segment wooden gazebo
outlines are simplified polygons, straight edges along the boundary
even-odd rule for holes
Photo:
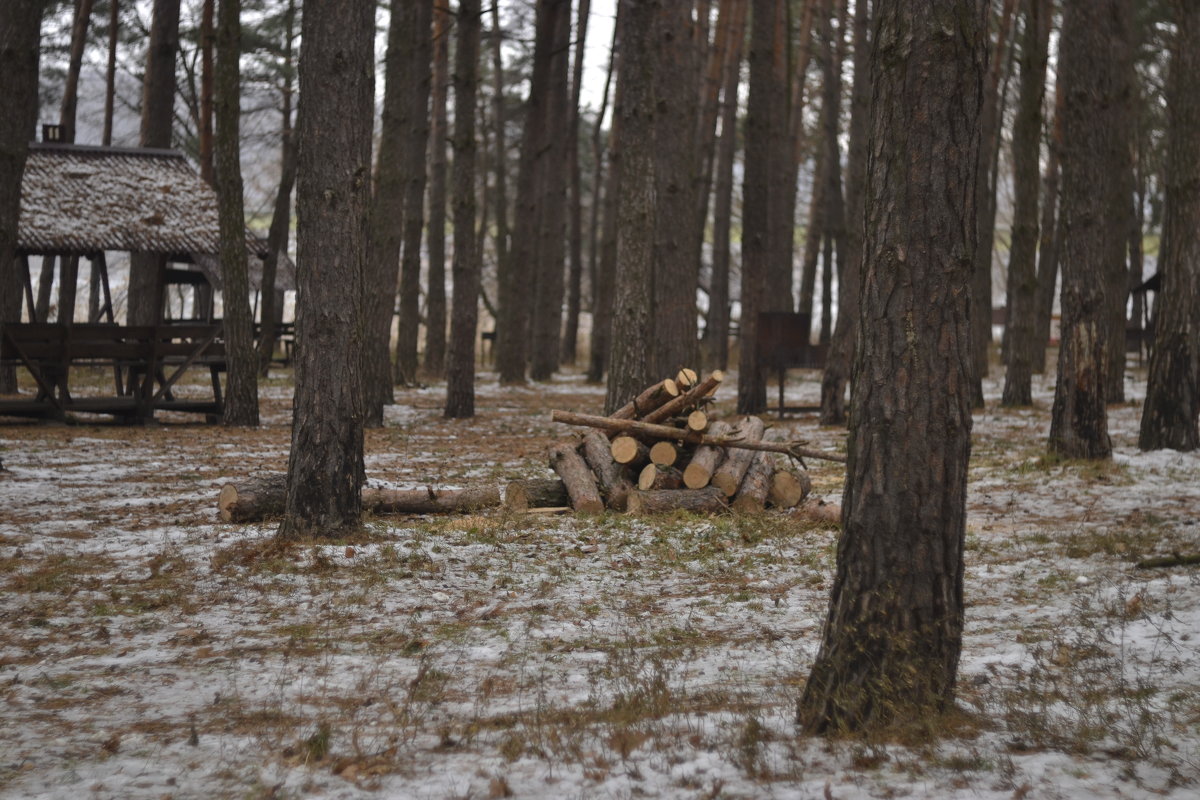
[[[157,408],[218,416],[223,408],[221,373],[226,369],[221,324],[212,316],[213,268],[219,248],[217,197],[178,151],[37,143],[31,145],[22,182],[16,259],[24,281],[24,321],[0,325],[0,360],[26,368],[38,387],[35,397],[0,398],[0,415],[61,418],[70,412],[106,413],[131,421],[150,419]],[[116,251],[157,255],[162,265],[158,283],[164,293],[173,285],[189,285],[195,293],[190,318],[170,322],[161,317],[152,325],[121,325],[115,320],[106,255]],[[71,393],[71,370],[80,365],[111,367],[114,385],[111,395],[82,397]],[[35,287],[30,271],[30,256],[57,259],[59,288],[56,321],[47,319],[49,285]],[[194,366],[209,370],[213,390],[210,398],[180,399],[173,390],[183,373]],[[96,295],[86,322],[75,322],[77,272],[82,259],[90,261]],[[265,257],[265,245],[248,233],[246,245],[253,256]],[[196,261],[206,259],[208,270],[196,268]]]

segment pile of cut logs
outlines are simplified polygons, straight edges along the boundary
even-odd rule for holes
[[[732,422],[710,421],[706,409],[724,378],[719,370],[700,381],[694,370],[684,369],[674,378],[655,383],[608,417],[553,411],[553,421],[591,428],[579,442],[560,442],[549,449],[549,464],[561,480],[571,507],[577,512],[597,513],[607,509],[645,514],[679,510],[713,514],[727,509],[747,513],[762,511],[767,506],[786,509],[799,505],[811,490],[811,481],[803,469],[803,457],[843,461],[843,457],[780,440],[775,430],[766,430],[760,417],[748,416]],[[513,510],[555,497],[524,498],[510,486],[505,504]],[[802,467],[796,470],[777,467],[778,454],[789,456]]]
[[[432,489],[402,490],[363,488],[363,509],[378,514],[472,513],[502,505],[512,511],[600,513],[606,509],[643,514],[679,510],[709,513],[731,510],[752,513],[769,506],[786,510],[800,505],[812,488],[802,459],[813,458],[844,462],[845,457],[783,441],[756,416],[729,422],[710,421],[706,410],[724,376],[719,370],[700,381],[693,370],[682,370],[675,378],[655,383],[609,417],[554,411],[553,420],[590,429],[579,439],[557,443],[549,449],[549,464],[560,478],[521,480],[508,484],[502,496],[498,486],[443,490]],[[268,474],[223,485],[218,498],[219,517],[225,522],[254,522],[283,514],[287,476]],[[779,454],[798,462],[800,470],[776,467]]]

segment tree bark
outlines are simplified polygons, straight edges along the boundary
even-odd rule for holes
[[[718,514],[728,510],[726,498],[715,486],[701,489],[677,489],[646,491],[635,490],[630,493],[628,504],[628,513],[636,515],[650,515],[684,511],[696,514]]]
[[[1168,448],[1187,452],[1200,447],[1198,420],[1200,416],[1200,103],[1194,90],[1200,83],[1200,2],[1176,5],[1178,30],[1172,53],[1167,90],[1168,130],[1167,180],[1161,273],[1163,282],[1155,320],[1155,344],[1151,355],[1149,377],[1141,421],[1138,446],[1144,450]]]
[[[369,221],[368,290],[365,295],[366,335],[364,366],[365,425],[372,428],[383,427],[384,406],[395,403],[390,355],[390,346],[403,228],[397,221],[403,221],[406,179],[404,156],[406,144],[406,106],[412,91],[407,81],[411,60],[412,38],[419,35],[422,12],[430,3],[392,0],[384,65],[384,94]]]
[[[432,122],[430,133],[429,188],[427,320],[426,330],[425,370],[430,376],[441,377],[446,368],[446,303],[445,280],[446,194],[447,169],[446,145],[449,134],[447,113],[446,109],[449,77],[449,42],[451,15],[449,0],[435,0],[433,45]]]
[[[104,115],[103,128],[101,142],[102,146],[110,146],[112,142],[112,130],[114,109],[116,70],[116,58],[119,35],[120,4],[118,0],[110,0],[109,17],[109,31],[106,73]]]
[[[774,469],[771,457],[766,453],[758,453],[754,457],[742,479],[736,495],[731,503],[731,510],[740,513],[759,513],[764,510],[771,485]]]
[[[825,207],[823,230],[824,245],[822,271],[822,302],[818,342],[828,344],[832,336],[832,278],[835,268],[833,250],[837,251],[837,274],[844,275],[846,218],[842,187],[841,157],[839,133],[841,113],[842,84],[841,79],[845,45],[846,7],[844,0],[841,4],[841,18],[835,42],[830,27],[834,3],[830,0],[828,11],[822,15],[823,62],[822,145],[825,152],[825,165],[823,202]]]
[[[738,7],[741,11],[732,23],[731,44],[723,75],[720,142],[717,150],[713,208],[713,261],[709,292],[709,309],[706,321],[705,336],[708,341],[709,365],[716,369],[726,369],[729,361],[731,231],[734,175],[734,164],[738,142],[737,118],[738,96],[748,0],[740,0]]]
[[[839,274],[837,322],[831,339],[822,380],[820,420],[821,425],[844,425],[847,420],[846,392],[852,366],[857,328],[860,280],[862,275],[864,202],[868,153],[868,120],[870,97],[869,68],[870,40],[870,14],[868,2],[856,3],[854,21],[854,46],[853,61],[855,78],[851,95],[846,191],[845,257]]]
[[[1000,88],[1008,36],[1014,16],[1015,0],[1004,0],[1000,13],[997,39],[991,51],[986,81],[981,122],[983,142],[979,152],[979,181],[976,187],[977,235],[974,270],[971,288],[971,322],[974,375],[972,386],[972,406],[983,407],[982,379],[989,373],[988,353],[991,342],[992,269],[997,189],[993,166],[999,142],[1002,119],[999,109],[1002,101]]]
[[[217,131],[215,144],[216,158],[216,182],[219,198],[219,219],[227,372],[227,380],[223,423],[228,426],[257,426],[259,422],[257,387],[258,367],[255,348],[252,310],[250,305],[243,190],[240,162],[240,105],[241,9],[240,0],[220,0],[217,37],[217,70],[214,93]]]
[[[691,3],[683,2],[657,2],[652,27],[653,79],[653,149],[655,186],[653,263],[652,368],[656,374],[672,374],[679,368],[694,362],[697,354],[697,318],[696,295],[698,281],[699,241],[694,235],[696,175],[695,139],[698,122],[696,100],[699,90],[696,48],[692,38]]]
[[[578,4],[569,112],[569,122],[566,146],[567,150],[569,186],[569,276],[567,292],[567,315],[562,338],[561,363],[574,365],[577,355],[579,322],[582,292],[583,260],[582,176],[579,157],[580,98],[590,4],[590,0],[579,0]]]
[[[607,355],[609,318],[601,319],[602,308],[611,313],[611,287],[603,289],[608,295],[602,298],[600,266],[601,244],[600,225],[604,180],[605,154],[604,150],[603,121],[608,110],[611,86],[617,58],[620,2],[617,7],[618,18],[615,22],[604,86],[602,92],[601,105],[592,128],[592,155],[593,159],[592,190],[589,231],[589,258],[588,267],[590,291],[590,308],[592,312],[592,327],[590,339],[587,379],[589,383],[600,383],[603,379]],[[610,139],[614,125],[610,122]]]
[[[600,253],[593,286],[593,322],[587,381],[598,384],[604,380],[611,360],[615,292],[616,286],[619,211],[622,188],[621,150],[622,146],[621,117],[625,102],[622,81],[618,78],[614,93],[613,109],[608,138],[608,172],[604,187],[602,231],[600,237]],[[613,59],[620,63],[620,54],[624,48],[620,46],[620,33],[625,23],[620,12],[625,3],[619,3],[613,45],[616,52]],[[620,399],[610,395],[606,402],[606,410],[612,410]]]
[[[581,445],[581,453],[595,477],[598,487],[607,507],[619,511],[625,511],[628,493],[633,488],[622,466],[613,460],[608,439],[596,429],[584,434]]]
[[[616,110],[621,120],[621,176],[618,209],[616,264],[612,314],[612,332],[619,333],[610,344],[610,361],[606,403],[607,410],[616,408],[651,382],[654,374],[653,311],[655,284],[654,248],[657,180],[654,151],[654,81],[655,59],[653,52],[654,8],[651,0],[630,0],[622,13],[622,54],[619,88],[621,99]]]
[[[4,97],[8,112],[0,115],[0,185],[7,188],[0,193],[0,322],[20,322],[22,295],[20,270],[16,256],[20,193],[9,188],[21,185],[30,140],[33,136],[38,114],[38,81],[40,30],[46,0],[18,0],[0,4],[0,96]],[[17,389],[15,369],[4,365],[0,370],[0,393],[14,393]]]
[[[283,308],[277,304],[276,288],[278,267],[281,255],[286,257],[291,225],[291,197],[295,182],[296,162],[295,146],[292,130],[293,54],[295,12],[295,0],[289,0],[285,17],[285,40],[283,45],[284,73],[281,114],[281,155],[280,182],[276,195],[267,242],[268,252],[263,264],[260,286],[262,301],[260,317],[261,329],[258,349],[259,377],[267,378],[276,342],[276,325],[282,321]]]
[[[970,409],[971,347],[967,302],[976,232],[976,195],[987,2],[879,0],[872,49],[871,159],[867,177],[865,258],[844,506],[836,576],[822,644],[798,708],[798,722],[809,733],[828,733],[881,728],[911,715],[951,709],[963,629],[963,551],[971,419]]]
[[[775,116],[787,110],[775,108],[778,94],[776,62],[782,39],[776,36],[776,23],[782,8],[781,0],[753,0],[750,41],[750,74],[746,137],[745,175],[743,186],[743,225],[738,397],[736,410],[743,414],[760,414],[766,407],[766,375],[759,366],[757,354],[757,317],[760,312],[774,307],[774,301],[767,296],[772,273],[771,258],[774,252],[771,238],[777,216],[773,204],[781,198],[772,188],[772,165],[775,161]],[[790,224],[787,235],[791,236]]]
[[[1022,0],[1024,25],[1020,59],[1020,95],[1013,129],[1012,146],[1014,202],[1011,246],[1007,285],[1006,370],[1002,401],[1004,406],[1024,406],[1032,403],[1032,376],[1035,357],[1037,270],[1039,168],[1043,101],[1048,52],[1051,9],[1043,0]]]
[[[312,535],[328,536],[359,527],[362,507],[363,453],[362,318],[370,188],[374,74],[373,44],[374,4],[347,0],[330,0],[306,6],[302,21],[303,48],[299,62],[300,92],[305,99],[298,116],[298,260],[303,266],[298,275],[296,385],[285,516],[278,535],[285,539]]]
[[[1107,150],[1112,141],[1114,121],[1108,117],[1108,110],[1116,100],[1117,68],[1109,48],[1123,35],[1112,28],[1120,17],[1116,7],[1126,0],[1068,0],[1064,6],[1063,36],[1060,43],[1061,86],[1066,95],[1063,110],[1063,161],[1062,328],[1057,380],[1049,440],[1050,449],[1068,458],[1108,459],[1111,455],[1105,400],[1107,361],[1107,337],[1104,266],[1113,252],[1112,238],[1124,239],[1124,227],[1111,217],[1115,176],[1108,171]]]
[[[717,487],[728,497],[732,497],[736,494],[744,476],[757,454],[751,449],[736,449],[728,454],[713,474],[711,480],[712,485]],[[765,426],[761,418],[754,416],[748,416],[741,421],[730,435],[743,443],[756,443],[763,439]]]
[[[215,185],[214,152],[214,51],[216,36],[214,26],[214,17],[216,0],[203,0],[203,4],[200,30],[201,76],[198,129],[198,156],[201,179],[211,185]]]
[[[564,268],[566,260],[567,156],[567,137],[570,126],[569,99],[569,49],[571,26],[571,0],[543,0],[546,11],[545,19],[546,39],[539,38],[539,45],[544,44],[545,53],[535,52],[535,59],[545,57],[547,74],[545,110],[540,133],[543,146],[538,161],[536,192],[538,207],[531,328],[530,378],[537,381],[549,380],[558,369],[561,347],[561,334],[563,322]]]
[[[491,10],[492,17],[491,38],[493,111],[491,120],[494,146],[493,195],[492,206],[495,218],[494,244],[496,257],[497,279],[501,292],[511,291],[511,285],[505,282],[509,280],[509,226],[507,178],[508,174],[508,150],[506,130],[507,121],[502,50],[503,32],[500,25],[499,3],[493,3]],[[512,312],[513,308],[505,308],[499,312],[489,307],[494,319],[493,332],[499,337],[503,328],[509,324],[501,314]]]
[[[684,484],[691,489],[699,489],[708,486],[717,468],[726,455],[725,449],[715,445],[705,445],[697,449],[683,473]],[[728,423],[721,421],[710,424],[707,434],[717,439],[731,435],[732,429]]]
[[[154,4],[143,91],[139,146],[149,148],[171,148],[176,87],[175,63],[179,47],[179,32],[180,0],[155,0]],[[164,256],[146,253],[132,253],[130,260],[127,311],[128,325],[157,325],[162,317]]]
[[[78,94],[78,84],[84,50],[93,7],[93,0],[76,0],[74,21],[72,32],[67,76],[64,89],[60,120],[60,124],[65,130],[67,142],[75,142],[76,113]]]
[[[449,418],[468,418],[474,416],[475,382],[475,346],[478,323],[478,299],[481,277],[478,249],[475,242],[475,110],[482,13],[479,0],[460,0],[458,11],[458,39],[454,74],[455,106],[453,193],[454,250],[452,268],[454,282],[451,335],[447,363],[447,396],[445,416]]]
[[[1062,235],[1062,226],[1060,186],[1060,164],[1063,147],[1062,112],[1065,95],[1061,83],[1061,70],[1056,70],[1056,82],[1053,123],[1050,127],[1046,173],[1044,179],[1042,214],[1041,218],[1037,274],[1035,348],[1033,362],[1034,371],[1040,374],[1045,372],[1046,351],[1049,341],[1059,267]]]
[[[411,25],[406,25],[407,47],[404,52],[405,76],[401,81],[406,97],[401,125],[405,133],[402,174],[404,182],[403,219],[403,249],[400,266],[398,327],[395,360],[395,377],[402,385],[414,385],[417,379],[418,357],[421,245],[424,227],[424,206],[426,182],[426,158],[430,133],[429,108],[431,76],[433,0],[417,0],[403,3],[407,12],[412,14]]]
[[[534,479],[510,482],[506,487],[504,494],[504,508],[511,511],[523,511],[535,508],[558,507],[569,506],[570,498],[565,485],[559,477],[549,479]]]
[[[560,443],[551,448],[549,454],[549,465],[559,476],[567,488],[574,510],[581,513],[601,513],[604,509],[604,504],[600,497],[594,478],[583,458],[577,453],[572,445],[567,443]]]

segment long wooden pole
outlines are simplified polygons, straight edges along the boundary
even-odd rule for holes
[[[708,436],[691,430],[630,420],[555,410],[551,412],[553,421],[576,426],[599,428],[611,432],[634,433],[654,439],[676,440],[701,445],[711,445],[780,453],[797,459],[812,458],[845,464],[846,456],[805,447],[797,443],[754,441],[746,441],[730,436]]]

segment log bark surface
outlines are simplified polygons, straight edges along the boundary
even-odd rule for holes
[[[570,506],[570,499],[565,485],[560,478],[551,478],[547,479],[533,479],[514,481],[506,486],[504,494],[504,508],[513,511],[522,511],[534,508],[561,507]]]
[[[649,424],[659,423],[686,410],[693,409],[706,397],[718,387],[723,380],[724,373],[717,369],[701,382],[692,386],[685,392],[644,416],[642,421]]]
[[[602,513],[604,506],[595,479],[584,460],[570,443],[560,443],[551,447],[549,453],[549,465],[559,475],[566,487],[571,500],[571,506],[579,513]]]
[[[727,497],[735,496],[746,472],[755,458],[753,451],[745,449],[733,450],[720,465],[712,477],[712,484],[722,490]],[[765,426],[762,420],[755,416],[747,416],[737,427],[735,433],[744,443],[754,443],[762,440]]]
[[[645,415],[655,410],[672,399],[679,396],[680,390],[674,380],[667,379],[649,387],[628,403],[613,413],[612,417],[620,419],[634,419]]]
[[[405,490],[375,489],[364,489],[362,493],[363,508],[375,513],[423,514],[470,512],[499,506],[502,500],[498,486],[468,489],[439,491],[431,489]]]
[[[782,442],[745,441],[731,437],[717,437],[664,425],[650,424],[644,422],[555,410],[551,412],[553,421],[578,426],[594,427],[609,431],[635,433],[652,439],[667,439],[703,445],[714,444],[718,446],[780,453],[798,458],[813,458],[846,464],[846,456],[840,454],[809,448],[795,442]]]
[[[647,491],[636,490],[630,493],[628,511],[632,514],[655,514],[681,510],[697,513],[715,514],[724,512],[728,508],[724,494],[714,487],[707,487],[703,489],[693,490],[686,489]]]
[[[772,457],[764,452],[758,452],[754,457],[742,480],[736,496],[731,504],[731,509],[740,513],[759,513],[764,510],[771,485],[771,480],[775,470]]]
[[[259,521],[268,517],[283,516],[286,488],[286,473],[270,473],[236,483],[227,483],[221,488],[218,499],[218,513],[221,521],[236,523]]]
[[[606,505],[610,508],[620,511],[625,510],[628,493],[632,488],[632,484],[621,465],[613,460],[607,438],[597,430],[591,430],[584,435],[581,445],[581,451],[585,461],[596,478],[597,484]]]
[[[726,450],[719,445],[704,445],[697,449],[691,461],[683,473],[686,487],[692,489],[698,489],[703,488],[709,484],[713,474],[726,455]],[[713,423],[709,428],[708,433],[714,437],[723,437],[728,435],[732,429],[728,423],[721,421]]]

